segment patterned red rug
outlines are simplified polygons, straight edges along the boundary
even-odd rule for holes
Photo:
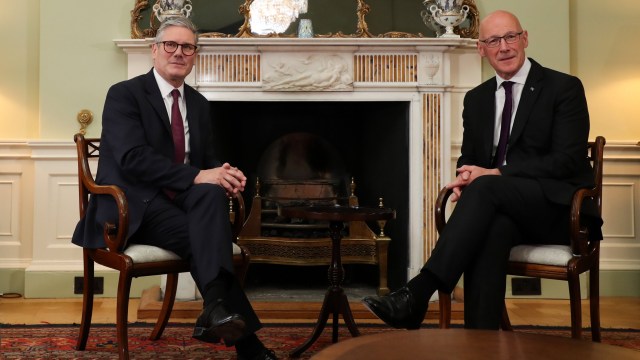
[[[92,326],[86,351],[81,352],[74,350],[78,329],[78,325],[0,325],[0,359],[117,359],[117,345],[115,341],[115,325],[96,325]],[[129,328],[129,346],[131,359],[236,359],[234,348],[228,348],[221,344],[206,344],[191,338],[192,327],[185,324],[170,324],[159,341],[148,340],[152,327],[148,324],[131,324]],[[262,341],[282,359],[288,358],[288,353],[307,339],[312,330],[312,325],[268,324],[258,334]],[[602,329],[602,343],[622,346],[640,351],[640,330],[632,329]],[[527,327],[517,327],[515,331],[570,337],[569,328]],[[299,359],[308,359],[316,352],[331,344],[331,329],[329,325],[313,346],[306,351]],[[381,325],[359,325],[362,335],[372,334],[384,331],[397,331]],[[345,327],[340,326],[340,341],[351,337]],[[591,333],[585,330],[584,337],[588,342]]]

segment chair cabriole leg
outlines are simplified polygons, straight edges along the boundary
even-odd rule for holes
[[[568,281],[570,297],[571,319],[571,324],[572,338],[579,339],[581,338],[582,328],[581,297],[580,293],[580,289],[579,274],[573,272],[569,272]]]
[[[439,321],[439,327],[442,329],[446,329],[450,327],[451,319],[451,294],[442,291],[438,291],[440,316]]]
[[[116,332],[118,344],[119,358],[121,360],[129,360],[128,341],[127,333],[128,323],[128,303],[130,292],[130,288],[132,279],[125,269],[120,272],[117,299]]]
[[[150,336],[150,340],[158,340],[161,336],[169,320],[175,300],[176,295],[177,291],[178,277],[178,273],[168,273],[167,276],[165,290],[162,307],[157,321],[155,326]]]
[[[94,294],[93,290],[94,276],[94,262],[87,250],[83,250],[84,275],[83,284],[83,302],[80,328],[76,346],[76,350],[82,351],[85,350],[91,324]]]
[[[593,266],[589,272],[590,285],[590,309],[591,325],[592,341],[597,342],[601,342],[600,315],[599,308],[599,267],[597,264]]]

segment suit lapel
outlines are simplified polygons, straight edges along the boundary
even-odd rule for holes
[[[509,140],[509,146],[515,143],[521,135],[529,118],[528,116],[532,113],[532,109],[543,87],[543,74],[541,65],[530,59],[532,65],[528,76],[525,82],[517,109],[517,110]]]
[[[171,134],[170,120],[167,111],[163,98],[154,76],[153,69],[145,76],[145,81],[146,93],[147,99],[154,109],[162,121],[163,125],[167,131]]]
[[[189,139],[191,152],[190,155],[190,159],[192,163],[197,163],[197,157],[201,152],[197,150],[202,146],[199,135],[197,134],[201,134],[200,125],[198,120],[201,115],[198,111],[198,106],[196,106],[196,90],[185,84],[184,88],[187,111],[187,121],[189,129]]]
[[[494,76],[493,81],[484,82],[486,85],[481,93],[482,98],[480,100],[481,108],[479,114],[481,114],[479,117],[483,123],[479,125],[482,130],[480,144],[483,144],[482,154],[484,155],[483,159],[489,163],[491,162],[492,154],[493,150],[495,121],[495,94],[497,86],[497,83]]]

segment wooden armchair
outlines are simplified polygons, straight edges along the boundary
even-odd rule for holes
[[[597,214],[601,216],[602,195],[603,153],[606,141],[604,137],[598,136],[595,141],[588,144],[589,151],[588,155],[593,167],[595,186],[590,189],[580,189],[574,195],[571,208],[570,221],[570,246],[552,245],[517,245],[511,251],[508,266],[508,274],[512,275],[543,278],[567,281],[569,289],[571,313],[572,338],[581,338],[582,324],[580,285],[579,274],[589,271],[589,293],[592,341],[600,342],[599,285],[599,265],[600,241],[589,239],[588,227],[584,224],[584,217],[580,215],[584,202],[588,201],[597,207]],[[447,200],[453,191],[443,188],[438,197],[435,208],[436,225],[438,232],[442,231],[446,223],[446,208]],[[449,328],[451,317],[451,298],[450,294],[439,292],[440,314],[440,328]],[[512,330],[507,311],[505,306],[503,313],[502,326],[503,330]]]
[[[89,159],[99,158],[100,139],[95,138],[87,139],[81,134],[76,134],[74,140],[76,144],[78,157],[79,205],[81,219],[85,214],[90,194],[103,194],[113,196],[119,210],[118,224],[105,223],[105,241],[109,247],[96,249],[83,248],[84,273],[83,286],[83,307],[79,334],[76,346],[76,350],[84,350],[88,339],[91,322],[94,293],[94,263],[119,271],[119,280],[117,292],[116,328],[119,359],[129,359],[127,335],[128,305],[132,279],[136,277],[167,274],[165,294],[159,317],[150,336],[151,341],[159,339],[169,319],[176,296],[178,273],[190,271],[189,263],[181,259],[174,253],[154,246],[134,244],[127,245],[125,239],[129,222],[127,200],[123,191],[115,185],[97,185],[94,181]],[[236,273],[242,283],[249,264],[249,254],[246,249],[234,244],[233,257]],[[233,225],[234,242],[245,219],[245,210],[242,196],[239,195],[233,199],[237,210],[229,212]]]

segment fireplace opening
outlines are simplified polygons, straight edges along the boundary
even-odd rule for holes
[[[341,155],[333,145],[322,137],[315,134],[304,132],[292,132],[277,139],[262,153],[257,168],[257,176],[255,186],[259,188],[260,201],[258,206],[252,201],[247,227],[255,218],[260,230],[256,232],[248,229],[239,235],[265,240],[287,239],[311,239],[327,237],[328,222],[287,218],[279,215],[279,209],[284,206],[315,206],[348,205],[350,184]],[[281,257],[282,250],[288,249],[286,245],[283,249],[262,250],[262,255],[274,258]],[[299,254],[289,254],[293,261],[304,260]],[[248,246],[251,253],[260,257],[258,250],[253,246]],[[256,214],[259,207],[260,215]]]
[[[249,179],[244,195],[248,214],[250,210],[251,200],[256,193],[256,180],[262,174],[277,171],[277,166],[261,164],[265,157],[275,157],[267,152],[277,146],[278,141],[299,137],[316,139],[307,155],[312,157],[309,161],[316,164],[329,162],[342,168],[339,176],[329,176],[328,183],[339,181],[338,188],[348,189],[348,183],[352,177],[360,206],[378,206],[378,199],[383,197],[384,205],[395,209],[397,217],[386,224],[384,231],[391,239],[388,252],[388,286],[393,290],[405,284],[409,245],[408,237],[409,195],[409,102],[397,101],[354,101],[319,102],[315,101],[211,101],[216,156],[220,159],[240,168]],[[327,285],[326,266],[296,266],[252,263],[247,276],[246,288],[265,286],[279,288],[323,288]],[[345,289],[351,284],[373,288],[377,287],[378,271],[375,265],[345,265]],[[279,150],[278,156],[286,155],[294,158],[300,155],[300,150],[285,144],[288,148]],[[289,163],[288,172],[305,173],[305,169],[297,168]],[[375,222],[368,225],[374,232],[378,232],[378,226]]]

